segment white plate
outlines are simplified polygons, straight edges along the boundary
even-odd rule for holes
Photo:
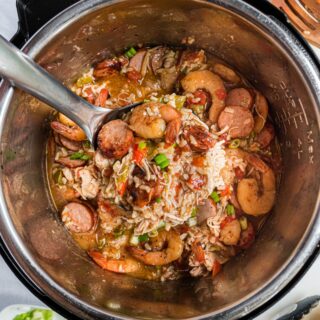
[[[3,320],[13,320],[15,316],[16,316],[23,313],[28,312],[34,309],[44,309],[48,310],[50,309],[39,306],[30,305],[16,304],[17,305],[12,305],[7,307],[0,312],[0,319]],[[66,320],[66,319],[54,312],[53,313],[53,319],[51,320]]]

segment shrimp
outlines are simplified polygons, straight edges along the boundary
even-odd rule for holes
[[[224,80],[230,83],[234,84],[238,84],[241,80],[239,76],[237,75],[235,71],[225,65],[221,64],[217,63],[219,64],[215,64],[212,70]]]
[[[182,87],[185,92],[193,93],[199,89],[203,89],[210,93],[212,101],[209,111],[209,120],[216,123],[221,112],[225,106],[225,99],[227,94],[222,79],[217,75],[207,70],[203,70],[199,71],[195,71],[191,72],[182,79],[181,82]]]
[[[183,242],[180,238],[179,234],[173,230],[167,231],[162,229],[157,236],[164,237],[165,241],[162,241],[167,243],[167,248],[159,251],[153,251],[155,252],[145,250],[135,247],[129,247],[128,249],[133,257],[147,265],[151,265],[156,266],[168,264],[175,260],[179,259],[182,254],[183,250]]]
[[[165,141],[168,143],[173,143],[179,133],[181,126],[181,116],[180,112],[171,106],[159,103],[153,102],[149,102],[151,103],[146,103],[134,109],[130,118],[130,128],[139,136],[146,139],[157,139],[161,138],[165,136]]]
[[[219,239],[226,245],[236,245],[238,242],[240,238],[241,231],[241,227],[239,222],[236,218],[226,222],[222,222],[223,226],[222,225]]]
[[[266,99],[260,92],[256,92],[255,105],[255,110],[257,114],[254,118],[254,132],[256,133],[260,133],[264,127],[267,119],[268,113],[268,103]]]
[[[71,127],[62,123],[57,121],[53,121],[52,123],[51,121],[51,127],[54,131],[67,138],[70,140],[77,141],[83,141],[87,139],[86,136],[86,135],[82,129],[78,126],[76,125]]]
[[[109,259],[103,256],[103,254],[97,251],[89,251],[88,254],[94,261],[97,264],[103,269],[117,273],[130,273],[137,272],[142,268],[141,263],[133,259],[126,257],[127,258],[117,259]]]
[[[247,154],[246,157],[247,162],[252,165],[255,169],[261,173],[261,188],[260,186],[255,178],[245,178],[241,180],[238,184],[237,191],[237,198],[239,203],[241,207],[244,212],[250,215],[257,216],[268,213],[272,208],[274,204],[275,200],[276,179],[273,170],[266,165],[264,161],[253,155]]]

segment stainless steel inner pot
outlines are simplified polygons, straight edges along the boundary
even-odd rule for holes
[[[252,248],[228,263],[218,278],[192,279],[162,283],[144,281],[103,271],[91,261],[73,242],[61,223],[50,198],[45,169],[45,147],[49,131],[49,121],[54,111],[30,96],[12,88],[5,81],[0,86],[1,112],[0,116],[1,144],[1,209],[0,232],[7,248],[28,279],[60,306],[83,319],[105,319],[107,315],[122,318],[173,318],[178,319],[216,317],[220,319],[232,319],[245,315],[268,300],[294,277],[313,251],[320,239],[319,198],[319,178],[317,172],[320,166],[319,111],[320,88],[319,71],[299,41],[280,23],[242,2],[235,0],[198,1],[194,0],[130,0],[114,1],[93,0],[81,2],[65,11],[50,22],[28,42],[24,50],[65,84],[69,84],[95,60],[115,54],[124,48],[140,43],[178,45],[185,36],[193,36],[195,40],[191,47],[201,47],[223,59],[247,77],[253,85],[266,95],[270,103],[281,144],[284,165],[281,185],[274,210]]]

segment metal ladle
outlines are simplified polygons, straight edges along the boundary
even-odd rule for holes
[[[102,125],[111,120],[119,118],[122,114],[143,103],[139,102],[116,109],[110,109],[98,107],[92,105],[72,92],[21,51],[0,35],[0,75],[8,80],[12,85],[25,91],[49,105],[66,116],[77,124],[85,133],[92,145],[96,147],[96,137]]]

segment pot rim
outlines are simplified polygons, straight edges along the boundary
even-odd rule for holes
[[[0,233],[4,243],[15,261],[36,287],[45,289],[45,296],[48,292],[52,300],[56,303],[70,312],[85,318],[89,314],[93,317],[100,317],[106,314],[104,309],[90,305],[66,290],[55,282],[34,260],[15,230],[13,223],[6,207],[2,185],[0,185]],[[263,30],[270,37],[276,40],[277,45],[282,51],[286,49],[287,54],[295,63],[296,67],[303,75],[313,96],[315,103],[318,107],[316,111],[318,127],[319,127],[320,85],[320,71],[303,45],[287,27],[279,21],[262,13],[247,3],[237,0],[193,0],[199,3],[210,4],[230,10]],[[314,208],[313,217],[304,235],[291,255],[277,273],[266,283],[260,288],[244,297],[240,300],[217,311],[205,314],[200,317],[195,317],[190,319],[208,318],[217,315],[230,319],[246,315],[270,299],[293,279],[313,252],[320,240],[320,218],[319,209],[320,197],[319,193]],[[24,45],[23,51],[33,58],[62,30],[80,18],[92,12],[107,6],[126,1],[127,0],[85,0],[71,6],[63,11],[48,22]],[[14,90],[6,80],[0,84],[0,103],[2,107],[0,113],[0,139],[3,133],[6,115]],[[113,317],[120,317],[115,313],[108,310],[108,314]],[[124,319],[131,319],[124,315],[120,315]],[[66,300],[70,302],[66,305]]]

